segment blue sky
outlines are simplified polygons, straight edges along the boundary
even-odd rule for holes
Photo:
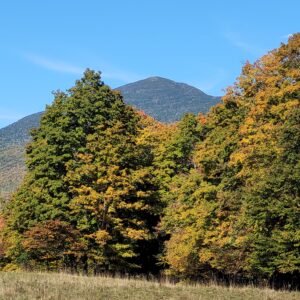
[[[121,85],[151,76],[157,75],[193,85],[212,95],[222,95],[225,87],[233,83],[240,72],[242,64],[247,60],[254,61],[269,50],[279,46],[281,42],[286,42],[288,35],[299,31],[300,0],[264,0],[211,0],[207,1],[193,0],[81,0],[41,0],[2,0],[0,8],[0,85],[1,89],[0,104],[0,128],[26,115],[43,110],[53,99],[52,91],[59,89],[64,90],[72,86],[75,80],[81,77],[82,72],[87,67],[102,71],[103,80],[113,88]]]

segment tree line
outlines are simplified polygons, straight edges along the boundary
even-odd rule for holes
[[[53,104],[47,107],[39,128],[32,131],[32,142],[27,145],[27,176],[2,213],[0,221],[0,266],[4,271],[22,268],[52,270],[64,269],[87,273],[115,272],[131,274],[163,272],[181,279],[201,279],[222,278],[238,280],[294,282],[299,280],[300,260],[300,34],[295,34],[284,44],[268,53],[253,64],[247,62],[235,84],[228,89],[220,104],[213,107],[207,115],[186,114],[179,122],[171,124],[161,123],[125,104],[120,93],[111,89],[102,82],[100,73],[90,70],[66,92],[56,91]]]

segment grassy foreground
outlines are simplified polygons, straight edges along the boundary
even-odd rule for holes
[[[201,285],[193,286],[165,283],[151,282],[142,280],[100,277],[88,277],[78,276],[60,273],[8,273],[0,272],[0,299],[12,299],[16,300],[23,299],[106,299],[114,300],[133,299],[151,300],[162,299],[201,299],[205,300],[218,299],[243,299],[241,300],[264,299],[268,300],[273,299],[283,300],[300,299],[300,292],[276,291],[269,289],[263,289],[251,287],[223,287],[215,285]]]

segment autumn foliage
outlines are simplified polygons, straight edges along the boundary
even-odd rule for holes
[[[223,103],[214,107],[208,115],[200,130],[201,140],[196,146],[190,158],[196,167],[174,179],[168,197],[168,206],[162,221],[163,228],[171,233],[171,238],[166,242],[165,259],[173,273],[191,276],[209,276],[213,273],[235,278],[267,278],[275,281],[280,277],[299,278],[300,262],[299,242],[300,218],[299,204],[300,198],[299,182],[300,144],[300,104],[300,34],[293,36],[286,45],[272,51],[253,64],[246,63],[236,84],[228,89],[227,93],[223,98]]]
[[[106,86],[100,79],[100,74],[89,70],[67,93],[57,92],[53,104],[47,108],[39,129],[32,133],[33,141],[27,146],[27,160],[28,172],[22,186],[14,196],[4,213],[4,223],[0,243],[0,253],[6,261],[22,267],[59,269],[64,268],[87,272],[153,272],[161,270],[176,277],[197,279],[222,278],[240,281],[298,282],[300,267],[300,34],[295,34],[289,40],[254,63],[246,62],[236,83],[228,89],[221,103],[212,108],[207,115],[186,114],[177,124],[163,124],[125,105],[120,94]],[[8,246],[4,249],[1,243],[5,238]]]

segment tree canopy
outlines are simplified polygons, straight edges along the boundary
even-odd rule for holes
[[[27,175],[21,187],[11,200],[0,220],[3,229],[0,239],[0,266],[7,268],[26,267],[81,270],[85,272],[156,272],[160,269],[176,277],[197,279],[222,278],[241,280],[298,283],[300,271],[300,40],[300,34],[295,34],[277,49],[271,51],[254,63],[246,62],[236,83],[228,89],[220,104],[213,107],[207,115],[186,114],[178,123],[163,124],[124,104],[121,95],[104,84],[99,73],[87,69],[82,79],[66,92],[56,91],[54,103],[47,107],[39,128],[32,132],[32,141],[27,148]]]
[[[120,94],[112,90],[101,81],[100,74],[87,69],[83,78],[65,93],[60,91],[56,92],[53,104],[48,106],[41,120],[41,126],[32,132],[32,141],[27,148],[27,162],[28,172],[23,184],[13,198],[6,211],[7,225],[6,233],[10,244],[8,254],[14,261],[21,262],[25,265],[31,264],[32,255],[27,255],[29,249],[31,254],[36,247],[31,247],[28,238],[34,245],[34,236],[49,234],[40,232],[43,227],[54,234],[60,236],[61,230],[73,232],[82,245],[81,250],[74,253],[64,245],[65,252],[70,254],[68,258],[63,260],[67,263],[72,258],[72,266],[76,260],[86,271],[90,262],[95,270],[105,269],[122,271],[127,268],[141,268],[140,251],[151,244],[153,237],[153,228],[158,220],[156,188],[148,169],[149,162],[147,151],[137,143],[137,136],[140,129],[139,116],[130,106],[125,105]],[[156,253],[149,253],[147,260],[151,261]],[[64,243],[64,238],[59,238],[56,243]]]
[[[229,88],[223,99],[223,103],[213,108],[207,116],[200,133],[202,140],[196,145],[192,159],[196,167],[175,180],[168,196],[169,202],[162,224],[164,229],[171,233],[171,238],[166,242],[165,259],[174,273],[193,276],[206,276],[212,272],[216,274],[222,273],[232,277],[242,276],[250,278],[266,278],[275,280],[281,276],[299,276],[300,264],[300,225],[299,154],[300,44],[300,34],[290,37],[289,43],[270,52],[253,64],[246,63],[241,75],[235,85]]]

